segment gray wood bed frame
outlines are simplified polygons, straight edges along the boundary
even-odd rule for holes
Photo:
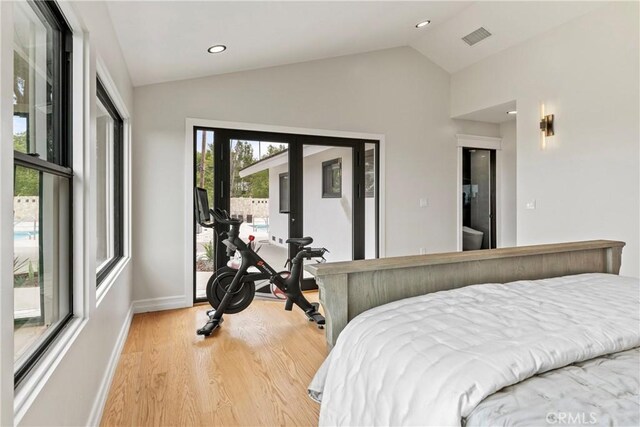
[[[315,276],[320,292],[320,302],[323,306],[326,319],[326,338],[329,348],[333,347],[340,333],[351,319],[368,309],[401,299],[480,283],[505,283],[520,280],[531,280],[585,273],[604,273],[619,274],[622,250],[626,243],[617,241],[597,240],[593,241],[562,243],[487,250],[400,257],[309,265],[305,268]]]

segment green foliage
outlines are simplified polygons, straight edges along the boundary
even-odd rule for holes
[[[13,274],[15,275],[27,264],[27,260],[21,260],[17,257],[14,257],[13,260]]]
[[[39,196],[39,188],[40,180],[39,173],[34,170],[18,166],[14,168],[14,196]],[[26,133],[22,133],[14,135],[14,149],[17,151],[26,152]]]
[[[13,266],[14,286],[15,288],[39,286],[38,275],[33,266],[31,261],[26,259],[22,260],[21,261],[18,257],[14,257],[13,262]],[[28,265],[28,273],[21,272],[25,265]]]
[[[254,151],[250,141],[237,141],[231,151],[231,178],[230,183],[231,193],[231,197],[269,198],[269,175],[268,170],[259,172],[244,178],[240,178],[240,171],[255,163]],[[204,158],[204,165],[201,152],[196,153],[196,185],[200,186],[208,190],[210,206],[213,206],[213,192],[216,187],[214,184],[214,171],[213,144],[208,142]],[[286,146],[282,144],[278,145],[268,145],[266,152],[262,155],[261,159],[272,156],[286,150]]]
[[[273,145],[268,146],[266,154],[261,158],[265,159],[264,158],[273,156],[286,150],[287,149],[285,145],[281,144],[277,146]]]
[[[208,190],[209,204],[212,208],[213,204],[214,188],[213,180],[214,182],[214,169],[213,148],[213,144],[209,143],[206,148],[204,160],[204,166],[202,163],[202,153],[196,153],[196,185],[197,185]],[[204,178],[202,174],[203,166],[204,168]]]
[[[209,261],[213,261],[214,259],[214,246],[213,242],[209,242],[211,243],[204,243],[203,246],[205,252],[204,253],[204,260]]]
[[[232,197],[268,198],[269,194],[269,176],[268,169],[243,178],[240,177],[240,171],[256,162],[251,144],[246,141],[238,141],[231,152],[232,162],[231,193]],[[286,150],[286,146],[282,144],[277,146],[273,145],[268,146],[266,152],[262,155],[261,159],[270,157]]]
[[[28,278],[31,280],[33,280],[35,276],[35,273],[32,261],[30,260],[29,259],[28,266]]]
[[[250,197],[250,181],[246,178],[240,178],[240,171],[245,168],[254,163],[253,156],[253,149],[250,143],[246,141],[237,141],[231,152],[231,179],[230,183],[231,193],[231,197]]]
[[[264,170],[254,174],[245,178],[249,185],[250,193],[250,197],[257,198],[269,198],[269,174],[268,170]]]

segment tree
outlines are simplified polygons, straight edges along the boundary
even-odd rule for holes
[[[206,143],[206,150],[204,154],[204,162],[202,159],[202,153],[198,152],[196,154],[196,183],[204,188],[208,190],[209,205],[213,208],[213,198],[215,189],[214,184],[214,174],[213,143]],[[202,171],[204,171],[204,176],[202,175]]]
[[[39,196],[40,184],[40,175],[38,171],[20,166],[14,167],[14,196]],[[22,152],[26,152],[27,143],[26,138],[26,132],[14,134],[14,150]]]
[[[250,197],[257,198],[269,198],[269,170],[264,170],[247,177],[249,183],[250,193]],[[286,150],[286,146],[283,144],[277,145],[270,145],[268,146],[265,154],[263,154],[261,160],[278,154]]]
[[[269,174],[268,170],[261,171],[243,178],[240,175],[240,171],[250,166],[256,162],[253,149],[251,142],[238,140],[232,147],[231,154],[231,174],[230,181],[231,197],[269,198]],[[261,159],[275,155],[286,150],[286,145],[281,144],[279,145],[269,145],[266,150]]]
[[[245,168],[254,163],[253,149],[250,143],[246,141],[237,141],[231,152],[231,178],[230,183],[231,193],[231,197],[250,197],[250,183],[248,179],[240,177],[240,171]]]

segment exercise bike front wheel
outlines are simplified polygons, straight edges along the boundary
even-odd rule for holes
[[[235,272],[227,272],[225,273],[212,275],[207,284],[206,292],[208,301],[214,309],[218,309],[222,300],[226,294],[235,276]],[[223,314],[234,314],[242,311],[248,307],[254,299],[255,293],[255,282],[243,282],[240,286],[233,294],[229,303],[225,309]]]

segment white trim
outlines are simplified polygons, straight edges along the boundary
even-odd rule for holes
[[[128,263],[132,254],[131,244],[132,240],[131,231],[131,154],[131,117],[124,101],[104,62],[98,54],[96,54],[96,79],[99,78],[109,97],[115,106],[123,121],[123,169],[123,254],[124,258],[120,261],[118,265],[104,280],[96,290],[96,308],[111,288],[112,284],[116,281],[120,273]],[[95,234],[95,219],[91,227],[91,239]],[[97,208],[97,202],[92,200],[93,207],[90,211],[95,213]],[[90,151],[94,159],[95,144],[90,144]],[[90,102],[96,105],[97,101],[97,93],[95,93]],[[95,259],[96,249],[94,244],[91,257]],[[97,181],[93,177],[92,182]],[[93,284],[96,281],[94,277]]]
[[[181,308],[185,308],[185,295],[178,295],[176,296],[155,298],[149,299],[137,300],[132,303],[134,314],[175,309]],[[194,305],[192,300],[189,306]]]
[[[88,426],[99,426],[111,386],[121,354],[125,344],[133,317],[133,304],[131,304],[126,316],[123,324],[112,352],[107,365],[105,374],[101,383],[87,423]]]
[[[13,328],[14,310],[13,275],[11,265],[14,252],[12,231],[13,227],[13,141],[12,128],[13,112],[12,97],[3,95],[13,92],[13,2],[0,2],[0,93],[4,96],[0,97],[0,354],[0,426],[6,426],[13,425],[14,379],[14,333]]]
[[[187,214],[193,210],[194,203],[193,198],[193,135],[195,127],[203,127],[244,130],[305,135],[323,136],[375,140],[379,141],[380,170],[379,187],[379,255],[382,259],[386,254],[386,206],[385,202],[386,176],[386,152],[385,135],[379,134],[320,129],[303,128],[254,123],[223,121],[194,118],[185,118],[185,162],[184,169],[185,173],[184,190],[185,221],[184,260],[184,308],[193,306],[194,293],[193,288],[193,215]]]
[[[72,105],[76,107],[72,110],[73,124],[72,130],[74,168],[73,189],[73,227],[75,231],[73,239],[73,252],[72,257],[74,266],[72,287],[74,296],[73,307],[74,318],[64,328],[21,384],[14,394],[13,402],[13,424],[18,424],[36,399],[87,323],[91,305],[90,300],[92,295],[87,286],[86,242],[85,235],[87,193],[88,189],[85,178],[88,171],[88,157],[86,147],[90,126],[88,95],[89,84],[87,76],[90,76],[89,48],[86,35],[78,18],[70,4],[66,2],[57,2],[72,32],[73,50],[73,71],[72,88],[73,94]],[[13,24],[6,27],[10,34],[2,33],[2,38],[12,39]],[[13,344],[6,346],[3,339],[2,351],[13,351]],[[3,402],[11,398],[3,393],[0,397]],[[5,357],[1,359],[13,361],[13,357]],[[5,418],[3,413],[2,418],[3,423]]]
[[[496,247],[502,247],[502,238],[499,225],[502,202],[501,197],[501,186],[503,162],[502,145],[502,138],[461,134],[457,134],[457,182],[456,186],[457,214],[457,222],[456,226],[457,240],[457,251],[463,251],[463,237],[462,233],[463,211],[461,193],[462,195],[462,154],[463,148],[472,148],[496,150],[496,228]]]
[[[502,150],[502,138],[489,137],[463,134],[456,134],[457,142],[458,147],[485,149]]]
[[[99,78],[123,120],[128,119],[131,117],[126,105],[119,92],[117,86],[111,76],[106,65],[98,53],[96,55],[96,78]]]
[[[288,152],[283,152],[272,157],[255,163],[240,171],[239,172],[240,177],[243,178],[262,171],[286,164],[288,161]],[[330,146],[323,146],[305,145],[303,148],[303,157],[307,157],[335,148]]]
[[[55,371],[57,367],[71,348],[82,331],[88,322],[88,319],[74,318],[69,323],[44,354],[15,392],[14,405],[14,425],[18,425],[39,394]]]
[[[118,280],[123,270],[129,265],[131,259],[130,257],[126,257],[119,260],[114,267],[103,280],[99,287],[97,288],[96,293],[96,307],[99,307],[111,288]]]

